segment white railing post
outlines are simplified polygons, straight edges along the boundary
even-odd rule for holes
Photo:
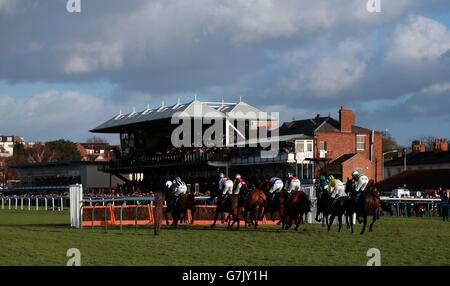
[[[18,205],[18,199],[16,195],[15,200],[15,208],[17,211]]]
[[[46,212],[48,210],[47,205],[48,205],[47,201],[47,197],[45,197],[44,206]]]
[[[52,211],[55,211],[55,201],[53,196],[52,199]]]
[[[64,209],[63,202],[63,197],[60,198],[61,204],[61,211],[65,210]]]
[[[31,198],[28,198],[28,210],[31,210]]]
[[[11,209],[11,199],[12,198],[8,197],[8,208]]]
[[[21,210],[23,210],[23,197],[21,197]]]
[[[38,211],[39,205],[39,200],[37,196],[36,198],[36,211]]]
[[[2,196],[1,200],[1,204],[3,210],[4,208],[4,199]]]

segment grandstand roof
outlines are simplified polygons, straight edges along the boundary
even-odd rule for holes
[[[450,189],[450,182],[448,178],[450,177],[450,169],[437,169],[433,170],[409,170],[388,178],[382,181],[375,183],[374,185],[379,191],[384,192],[389,192],[396,188],[402,187],[405,185],[409,190],[418,191],[423,191],[427,189],[437,189],[441,187],[444,189]]]
[[[229,118],[258,119],[258,114],[260,110],[242,101],[238,103],[214,102],[201,102],[197,100],[194,100],[188,103],[179,103],[167,107],[163,105],[155,109],[147,108],[146,110],[139,112],[134,111],[127,114],[122,114],[122,112],[98,126],[90,131],[96,133],[118,133],[128,127],[135,125],[169,119],[175,116],[181,118],[204,118],[215,119],[228,117]]]

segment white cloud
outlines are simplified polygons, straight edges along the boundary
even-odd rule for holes
[[[450,49],[450,30],[445,26],[434,20],[421,16],[410,17],[407,23],[398,25],[393,35],[393,43],[387,55],[387,59],[396,61],[409,60],[434,60],[438,58]]]
[[[0,15],[3,12],[12,12],[14,10],[16,2],[16,0],[0,0]]]
[[[295,72],[293,77],[288,78],[281,81],[281,85],[293,91],[298,90],[308,90],[318,97],[330,97],[338,94],[345,89],[350,87],[363,77],[367,66],[368,57],[362,43],[354,39],[346,39],[338,44],[335,50],[325,50],[324,54],[317,53],[314,61],[308,63],[298,71]],[[300,53],[298,57],[303,58],[308,55]]]
[[[30,140],[41,139],[57,139],[62,137],[83,140],[89,135],[88,130],[95,127],[112,116],[116,110],[113,110],[111,106],[105,106],[102,100],[94,96],[73,91],[47,91],[41,93],[35,94],[27,98],[15,98],[8,96],[0,96],[0,114],[2,114],[2,121],[8,123],[2,125],[2,133],[23,136]]]
[[[436,94],[440,94],[450,92],[450,82],[445,82],[447,83],[439,83],[431,85],[427,87],[423,88],[421,92],[425,94],[432,94],[430,95]]]
[[[102,70],[113,70],[121,68],[123,65],[123,57],[122,52],[123,48],[122,44],[118,42],[112,43],[108,43],[92,42],[94,43],[82,44],[78,44],[76,47],[70,48],[71,51],[69,59],[65,62],[64,69],[65,73],[70,74],[76,74],[87,73]]]

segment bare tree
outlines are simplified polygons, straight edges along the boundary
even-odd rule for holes
[[[44,144],[40,143],[38,143],[33,146],[29,148],[25,149],[25,160],[30,163],[36,163],[53,162],[58,160],[59,155],[57,151],[53,149],[50,148]]]

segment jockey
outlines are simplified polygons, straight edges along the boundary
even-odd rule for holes
[[[281,192],[283,189],[284,185],[281,179],[277,177],[272,177],[269,181],[269,194],[270,202],[272,202],[274,197],[275,197],[275,194]]]
[[[348,195],[345,193],[345,186],[339,179],[335,179],[332,175],[330,175],[329,179],[329,185],[331,196],[333,199],[336,198],[346,196]]]
[[[219,186],[219,190],[222,191],[222,196],[228,195],[232,193],[233,184],[232,180],[231,180],[222,173],[220,175]]]
[[[166,182],[166,187],[170,189],[172,196],[173,194],[173,198],[170,202],[170,203],[173,207],[176,203],[176,202],[181,194],[185,194],[187,191],[187,186],[184,181],[182,181],[180,177],[176,177],[173,181],[170,181]]]
[[[239,174],[236,174],[233,188],[233,194],[239,194],[242,187],[243,186],[246,184],[244,180],[243,180]]]
[[[356,194],[357,194],[355,198],[355,202],[357,201],[361,193],[364,191],[368,184],[369,180],[367,176],[356,170],[353,170],[352,175],[352,182],[353,188]]]
[[[285,185],[286,185],[286,190],[289,196],[292,192],[292,191],[296,191],[300,190],[301,185],[300,180],[291,173],[288,173],[288,178]]]

